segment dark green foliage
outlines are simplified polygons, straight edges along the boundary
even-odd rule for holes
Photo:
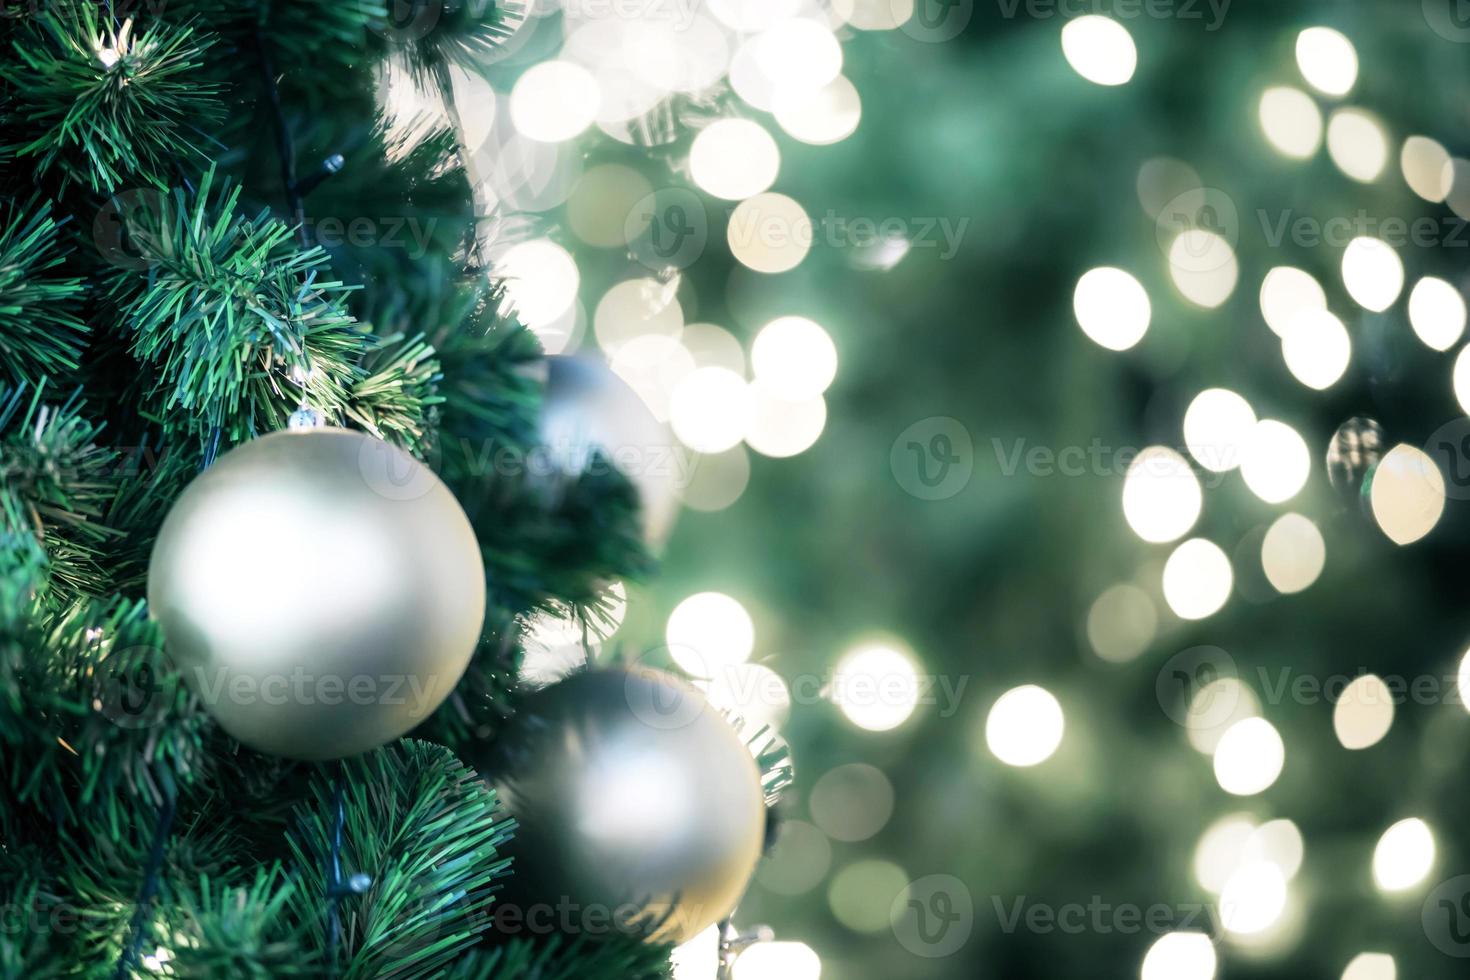
[[[199,76],[213,37],[192,24],[111,22],[93,2],[48,3],[37,16],[26,18],[12,44],[13,56],[0,60],[0,77],[14,92],[5,116],[7,132],[22,134],[12,151],[18,162],[32,161],[41,173],[60,166],[67,178],[95,191],[109,192],[120,187],[130,178],[162,188],[178,173],[203,163],[209,142],[199,127],[219,120],[224,115],[216,86]]]
[[[128,217],[131,240],[146,271],[119,270],[111,282],[135,354],[152,376],[145,383],[160,415],[182,414],[181,423],[204,441],[223,437],[227,444],[284,427],[289,414],[304,402],[332,420],[342,419],[357,372],[356,359],[372,343],[346,309],[347,286],[331,278],[321,249],[300,249],[287,226],[263,211],[252,219],[236,215],[240,187],[224,187],[217,202],[213,197],[214,169],[209,170],[194,194],[180,190],[139,201]]]
[[[65,253],[58,240],[58,223],[52,216],[50,202],[33,201],[22,207],[12,202],[0,202],[0,367],[14,384],[36,386],[45,378],[75,371],[87,328],[78,316],[84,287],[80,277],[61,274]]]
[[[296,912],[298,886],[289,879],[279,865],[256,868],[252,877],[237,885],[205,876],[180,882],[174,889],[173,901],[152,923],[153,942],[144,947],[169,949],[168,975],[181,978],[231,977],[246,980],[272,980],[279,977],[317,977],[323,972],[315,923],[302,919]]]
[[[607,936],[567,938],[560,936],[512,939],[494,947],[477,950],[457,963],[446,976],[455,980],[612,980],[658,980],[669,976],[669,947],[645,944],[631,937]]]
[[[304,874],[297,907],[302,918],[325,920],[326,875],[333,834],[334,792],[341,791],[346,814],[341,859],[345,874],[363,871],[373,877],[364,892],[341,899],[343,934],[339,964],[342,978],[436,976],[488,926],[493,881],[507,872],[510,861],[498,851],[508,840],[514,824],[497,818],[495,792],[443,747],[411,739],[341,763],[340,774],[323,768],[314,779],[289,846]]]

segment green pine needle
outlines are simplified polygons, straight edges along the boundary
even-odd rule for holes
[[[85,289],[81,278],[57,274],[67,258],[57,239],[60,225],[52,216],[50,203],[34,200],[23,207],[0,201],[0,366],[13,384],[36,387],[52,375],[75,372],[88,328],[78,316]]]
[[[116,24],[99,13],[98,5],[82,0],[59,0],[26,21],[13,44],[15,61],[0,60],[0,76],[14,92],[6,117],[7,126],[24,135],[13,151],[19,159],[33,158],[42,174],[58,165],[67,177],[95,191],[112,192],[130,179],[165,187],[182,168],[205,161],[207,140],[198,127],[220,120],[224,115],[217,86],[207,80],[201,69],[214,38],[191,24],[137,24],[130,18]]]

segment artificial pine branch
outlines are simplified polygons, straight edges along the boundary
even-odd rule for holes
[[[0,200],[0,367],[15,385],[37,387],[46,379],[75,372],[88,328],[79,317],[85,287],[79,277],[60,274],[68,252],[58,241],[59,222],[52,217],[50,202],[34,199],[23,206]]]
[[[14,61],[0,61],[0,77],[12,91],[4,120],[7,131],[20,135],[10,150],[18,161],[32,161],[40,174],[59,166],[66,178],[97,192],[111,193],[131,180],[166,188],[182,169],[190,169],[206,161],[208,140],[199,129],[224,117],[218,89],[201,71],[215,37],[192,23],[135,23],[131,17],[116,23],[87,0],[58,0],[22,22],[13,43]]]

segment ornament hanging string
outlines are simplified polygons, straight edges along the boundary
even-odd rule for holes
[[[142,944],[144,930],[158,885],[165,852],[165,847],[175,812],[175,801],[168,797],[159,808],[147,865],[129,926],[128,937],[118,961],[114,975],[115,980],[128,980],[138,959]]]

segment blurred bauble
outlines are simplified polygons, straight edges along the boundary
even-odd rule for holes
[[[547,357],[548,377],[540,424],[541,441],[552,453],[555,460],[568,472],[578,472],[592,464],[596,449],[636,486],[642,506],[642,523],[645,543],[657,549],[668,539],[679,510],[682,487],[686,486],[696,457],[676,440],[668,427],[657,419],[637,393],[599,358],[585,355],[562,355]]]
[[[535,908],[570,909],[575,921],[638,934],[654,942],[683,942],[730,914],[744,892],[762,852],[767,819],[758,765],[735,730],[693,687],[670,675],[642,668],[585,671],[528,696],[510,727],[473,762],[490,781],[517,822],[509,902],[519,903],[528,921]]]
[[[1329,442],[1326,457],[1326,467],[1329,481],[1341,500],[1351,508],[1366,507],[1365,480],[1384,455],[1385,439],[1384,431],[1378,422],[1368,417],[1358,416],[1349,419],[1338,428]]]
[[[333,427],[280,432],[252,440],[223,455],[189,484],[170,509],[152,552],[148,585],[149,607],[164,629],[168,651],[212,715],[228,733],[259,752],[320,761],[355,755],[401,736],[429,715],[457,684],[479,639],[485,608],[484,568],[475,536],[456,499],[431,471],[402,451],[365,434]]]

